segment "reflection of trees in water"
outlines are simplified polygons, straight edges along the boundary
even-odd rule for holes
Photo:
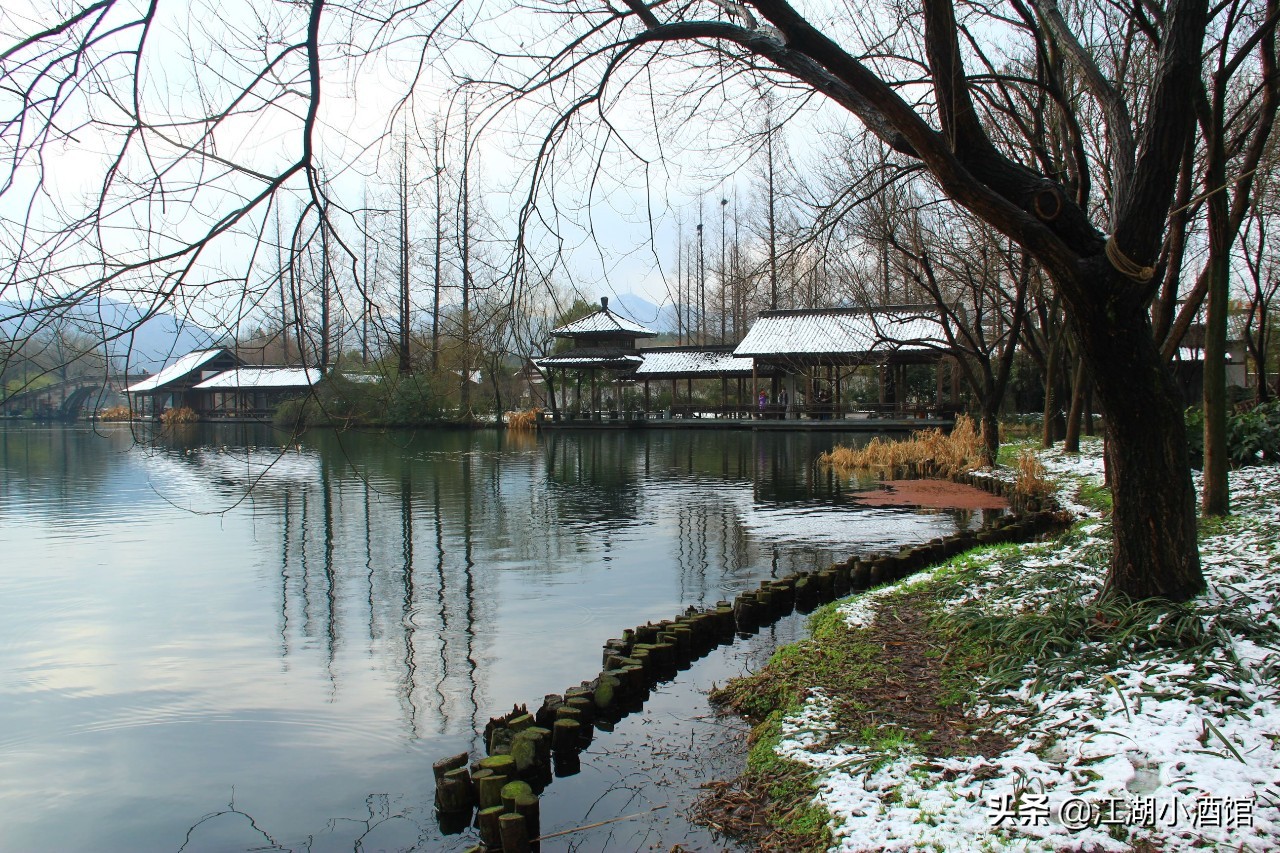
[[[233,844],[246,850],[265,851],[286,851],[292,849],[280,845],[268,832],[260,827],[252,816],[236,808],[233,801],[227,808],[204,816],[188,829],[183,843],[179,848],[179,853],[186,850],[189,846],[226,848],[229,835],[243,836]]]
[[[131,445],[127,430],[113,429],[105,436],[110,450],[103,452],[104,435],[86,426],[12,426],[0,425],[0,499],[7,505],[20,506],[37,497],[44,506],[82,518],[88,515],[111,515],[113,502],[112,496],[133,484],[127,476],[124,453]]]
[[[758,508],[828,505],[846,486],[813,464],[813,456],[832,440],[733,432],[620,432],[546,433],[533,446],[506,443],[495,433],[435,432],[425,436],[316,433],[282,456],[271,448],[196,448],[160,460],[171,469],[218,484],[230,498],[252,486],[249,501],[278,523],[280,644],[285,667],[303,655],[316,657],[336,692],[346,658],[378,660],[394,682],[404,711],[404,728],[415,735],[473,734],[486,703],[482,666],[500,603],[491,598],[503,574],[581,571],[583,552],[609,562],[619,533],[630,528],[659,526],[670,549],[651,558],[672,565],[682,602],[703,603],[727,596],[757,577],[816,567],[821,561],[817,548],[782,548],[760,540]]]
[[[179,853],[189,848],[198,849],[277,851],[284,853],[307,853],[318,843],[323,849],[335,849],[349,845],[353,851],[388,849],[411,850],[425,849],[434,836],[432,820],[418,817],[412,809],[397,809],[388,794],[370,794],[365,799],[366,816],[360,818],[344,817],[331,818],[324,833],[319,837],[310,834],[302,844],[287,844],[273,837],[253,816],[238,808],[233,800],[226,808],[204,815],[188,829]]]
[[[316,482],[292,482],[274,496],[279,518],[281,652],[287,667],[290,657],[318,652],[336,691],[340,677],[339,658],[355,656],[381,661],[393,678],[405,713],[405,728],[415,736],[474,732],[480,701],[475,647],[482,620],[493,610],[477,600],[473,541],[476,529],[470,508],[471,460],[465,456],[397,465],[396,478],[362,476],[346,465],[339,467],[322,450]],[[444,493],[459,493],[458,507],[453,507]],[[255,499],[260,503],[269,497],[260,493]]]
[[[548,496],[554,508],[556,521],[578,529],[597,531],[628,526],[636,520],[640,507],[639,487],[634,454],[629,452],[627,437],[624,433],[611,431],[593,434],[588,440],[553,430],[545,441],[545,476]]]

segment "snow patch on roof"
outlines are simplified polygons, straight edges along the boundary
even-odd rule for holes
[[[735,355],[745,357],[836,354],[855,355],[906,350],[925,351],[949,347],[943,326],[936,312],[927,308],[889,308],[885,309],[835,309],[763,312],[735,350]]]
[[[751,376],[753,368],[753,359],[738,357],[728,352],[679,350],[675,351],[647,350],[641,353],[644,360],[636,372],[636,378],[644,378],[649,376],[677,374],[694,376],[699,375],[719,376],[729,374]]]
[[[247,389],[263,389],[309,387],[319,382],[324,374],[317,368],[269,367],[246,367],[226,371],[197,384],[194,388],[200,390]]]
[[[152,391],[179,379],[197,369],[226,351],[222,348],[194,351],[181,357],[171,365],[151,376],[125,389],[125,393],[139,393]]]
[[[658,333],[640,324],[620,316],[607,308],[603,308],[593,314],[584,317],[553,330],[553,335],[560,337],[571,337],[625,333],[634,336],[653,337]]]

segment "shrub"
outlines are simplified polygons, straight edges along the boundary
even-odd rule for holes
[[[1227,416],[1227,448],[1232,467],[1242,467],[1255,464],[1280,462],[1280,399],[1248,409],[1230,411]],[[1193,407],[1186,410],[1187,441],[1193,466],[1202,467],[1204,446],[1203,440],[1204,416],[1201,407]]]
[[[389,378],[373,382],[356,381],[335,373],[328,376],[305,397],[285,401],[277,407],[272,420],[278,426],[293,429],[320,426],[347,427],[356,425],[371,426],[410,426],[436,422],[444,418],[443,398],[428,379],[418,375]]]

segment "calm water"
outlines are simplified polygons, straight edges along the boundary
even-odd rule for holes
[[[466,837],[441,838],[432,814],[432,760],[476,747],[487,718],[575,684],[599,671],[601,643],[627,626],[726,598],[766,577],[826,565],[853,552],[930,539],[977,520],[961,514],[862,508],[847,500],[848,485],[814,468],[811,460],[839,436],[688,432],[499,435],[495,433],[312,434],[282,450],[283,436],[263,427],[203,427],[149,441],[122,428],[10,426],[0,427],[0,850],[451,850],[468,846]],[[645,714],[629,718],[584,755],[582,776],[554,782],[544,801],[544,833],[664,804],[663,788],[689,788],[730,760],[704,754],[724,725],[708,719],[698,691],[759,663],[772,645],[803,630],[794,618],[766,636],[714,655],[661,691]],[[544,845],[544,849],[631,849],[708,840],[675,818],[679,799],[660,817]]]

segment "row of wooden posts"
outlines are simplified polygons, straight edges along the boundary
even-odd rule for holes
[[[490,720],[484,732],[487,756],[473,762],[466,752],[435,763],[436,807],[443,832],[459,832],[474,824],[482,842],[467,853],[525,853],[536,849],[540,836],[538,793],[556,776],[572,775],[580,770],[579,752],[590,744],[594,729],[609,730],[627,714],[641,710],[653,686],[669,679],[720,644],[732,643],[736,636],[747,636],[796,610],[805,613],[844,596],[899,579],[979,545],[1028,540],[1066,522],[1061,514],[1045,510],[1023,515],[1008,515],[977,531],[964,531],[892,553],[855,556],[817,572],[801,572],[779,579],[766,579],[755,589],[705,609],[690,608],[673,619],[638,626],[605,643],[600,674],[559,694],[548,695],[534,713],[518,705],[509,714]],[[966,478],[966,482],[996,493],[1011,492],[1010,486],[990,478]]]

